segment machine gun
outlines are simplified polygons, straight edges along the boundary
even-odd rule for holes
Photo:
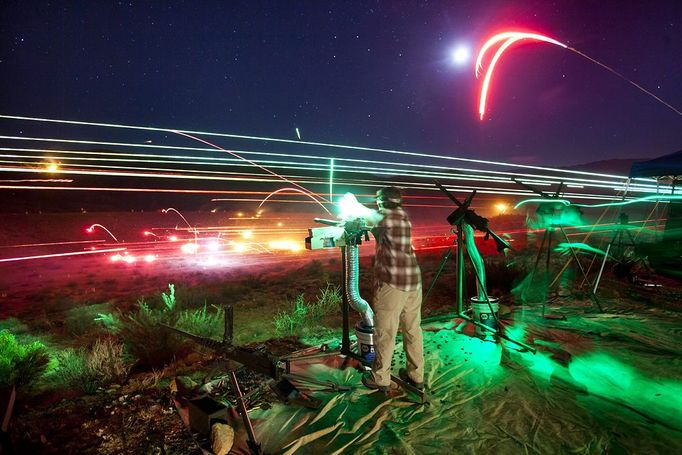
[[[447,217],[448,223],[452,226],[456,226],[463,221],[473,228],[485,233],[485,240],[492,238],[495,242],[497,251],[502,252],[506,249],[513,249],[511,245],[505,240],[490,229],[488,225],[489,221],[488,219],[476,213],[470,207],[472,201],[476,194],[476,189],[471,193],[464,202],[461,202],[441,184],[437,180],[433,180],[437,187],[455,204],[459,207]]]
[[[342,339],[338,353],[349,359],[354,359],[365,367],[369,366],[374,359],[374,314],[368,303],[360,296],[358,283],[359,279],[359,257],[358,246],[364,241],[370,241],[369,232],[371,228],[364,217],[357,216],[344,220],[332,220],[317,218],[313,221],[328,226],[323,228],[309,228],[309,236],[305,240],[307,249],[340,248],[342,268]],[[359,312],[362,318],[355,326],[355,333],[357,341],[357,353],[353,350],[350,338],[350,307]],[[404,389],[418,396],[422,404],[427,402],[426,394],[412,385],[393,375],[391,379]],[[333,355],[333,353],[328,353],[324,355]],[[297,357],[301,359],[306,357]]]

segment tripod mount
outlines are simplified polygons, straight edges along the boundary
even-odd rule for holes
[[[447,217],[448,224],[455,227],[457,251],[457,316],[485,331],[515,344],[535,354],[536,349],[522,342],[512,339],[499,330],[502,326],[497,316],[497,311],[494,311],[485,286],[485,272],[480,255],[475,246],[473,237],[474,229],[485,233],[485,239],[493,239],[499,252],[512,248],[509,243],[489,228],[487,219],[477,214],[470,206],[476,194],[475,189],[462,203],[436,180],[435,184],[458,208]],[[496,327],[491,327],[476,320],[465,314],[463,306],[464,276],[464,256],[465,240],[468,246],[467,251],[473,263],[479,290],[479,300],[487,304],[490,313],[496,323]],[[439,268],[439,272],[449,257],[448,253]],[[438,277],[436,274],[432,287]],[[481,263],[478,267],[477,262]]]

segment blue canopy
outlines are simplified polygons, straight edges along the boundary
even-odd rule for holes
[[[682,150],[677,152],[647,161],[634,163],[631,168],[630,174],[630,178],[643,177],[682,176]]]

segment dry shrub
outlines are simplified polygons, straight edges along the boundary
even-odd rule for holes
[[[123,380],[127,376],[130,369],[130,365],[125,358],[123,344],[110,338],[105,338],[97,340],[89,352],[86,358],[86,366],[89,370],[93,371],[101,383],[106,384]]]
[[[131,365],[125,360],[123,344],[110,338],[98,339],[92,347],[88,349],[83,348],[75,349],[70,348],[58,353],[56,357],[58,363],[53,374],[53,379],[58,387],[78,389],[86,393],[94,393],[99,387],[124,380],[127,376]]]

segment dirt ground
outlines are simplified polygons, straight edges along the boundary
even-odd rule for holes
[[[492,259],[489,263],[489,287],[501,298],[504,333],[537,349],[529,353],[506,341],[482,340],[458,318],[446,315],[454,310],[455,287],[454,264],[449,261],[423,307],[427,371],[426,376],[429,404],[418,404],[412,394],[401,392],[388,396],[363,388],[358,371],[334,359],[296,366],[298,372],[349,387],[341,393],[298,384],[323,403],[317,411],[284,404],[273,398],[254,400],[251,412],[257,438],[267,453],[567,453],[682,453],[682,351],[679,340],[682,317],[682,284],[657,276],[650,281],[661,286],[648,287],[606,274],[599,293],[604,312],[597,312],[576,280],[565,297],[552,296],[543,319],[541,305],[517,302],[511,292],[523,274],[511,266],[533,255]],[[82,346],[93,335],[68,318],[75,308],[90,307],[99,311],[131,308],[139,297],[160,293],[172,281],[184,290],[183,297],[201,302],[234,305],[236,341],[241,344],[263,344],[278,356],[299,349],[306,343],[338,342],[340,316],[326,318],[328,340],[273,339],[273,316],[301,294],[312,297],[328,282],[338,283],[341,268],[335,253],[313,256],[282,255],[273,260],[271,255],[251,255],[247,261],[218,269],[186,267],[182,259],[174,259],[157,269],[102,267],[100,257],[75,257],[59,263],[17,263],[3,272],[0,326],[18,328],[18,336],[37,337],[52,346]],[[175,376],[188,376],[200,384],[225,379],[228,365],[210,351],[200,349],[160,371],[134,371],[125,382],[101,388],[93,394],[32,390],[20,391],[11,429],[16,453],[150,453],[189,454],[202,453],[179,416],[168,387]],[[436,273],[443,249],[420,254],[425,291]],[[361,295],[372,295],[367,253],[361,261]],[[247,453],[241,420],[232,419],[238,437],[234,453]],[[234,394],[224,387],[212,390],[213,397],[234,406]],[[262,378],[240,371],[246,392],[257,385]],[[400,341],[393,360],[396,372],[405,360]],[[469,275],[468,293],[474,289]]]

